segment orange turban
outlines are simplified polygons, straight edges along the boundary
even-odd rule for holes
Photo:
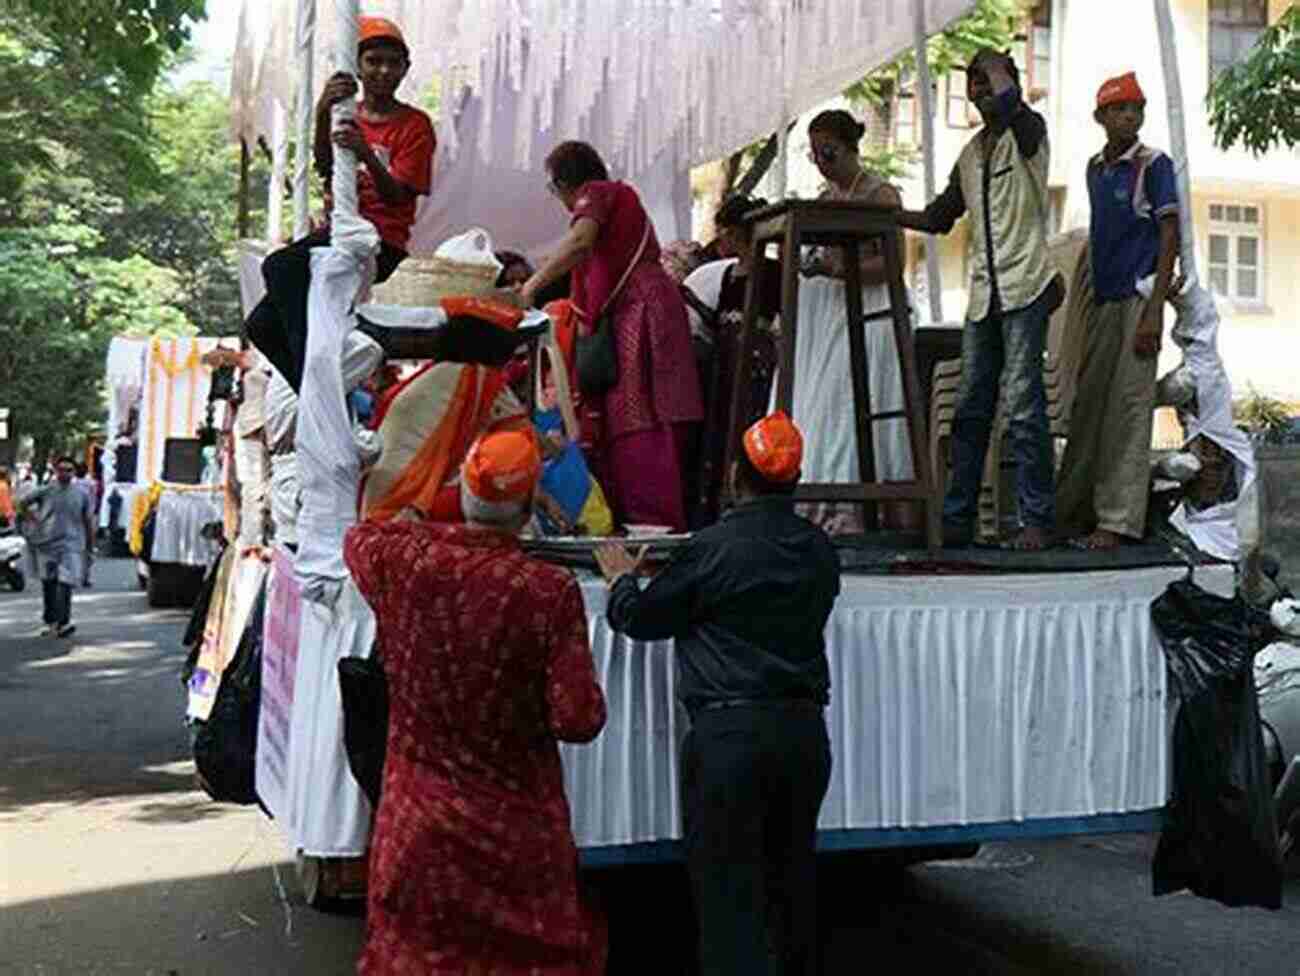
[[[515,430],[504,430],[480,436],[471,446],[462,469],[463,485],[477,499],[492,504],[525,502],[531,495],[541,474],[541,458],[535,439],[531,434]]]
[[[1146,105],[1146,99],[1134,72],[1130,72],[1108,80],[1102,84],[1097,93],[1097,108],[1102,109],[1109,105],[1134,102]]]
[[[386,39],[394,41],[409,50],[399,27],[393,22],[385,18],[370,16],[362,16],[359,20],[359,43],[377,39]]]
[[[789,417],[782,411],[776,411],[752,425],[743,435],[743,444],[746,455],[753,466],[763,477],[775,483],[787,485],[798,478],[802,461],[803,441],[801,433]]]

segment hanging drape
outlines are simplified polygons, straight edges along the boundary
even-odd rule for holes
[[[431,86],[437,80],[438,180],[414,234],[418,250],[464,227],[444,222],[457,205],[441,176],[454,170],[459,155],[468,151],[481,168],[528,183],[529,191],[513,198],[518,226],[497,234],[499,244],[535,249],[554,238],[557,216],[539,177],[543,153],[553,141],[582,138],[598,146],[616,176],[636,183],[657,218],[658,235],[665,240],[688,233],[690,205],[684,178],[691,166],[722,157],[837,93],[874,67],[909,49],[914,29],[912,0],[835,3],[781,0],[368,0],[365,13],[389,17],[400,24],[411,47],[412,67],[399,97],[429,106]],[[333,4],[318,7],[314,34],[308,41],[301,12],[294,58],[302,58],[309,42],[318,65],[339,41]],[[974,7],[974,0],[921,0],[927,30],[939,31]],[[472,210],[491,208],[503,190],[482,178],[467,206]],[[481,102],[474,126],[461,125],[467,98]],[[275,17],[290,17],[302,0],[275,0]],[[269,121],[250,119],[247,127],[269,136]],[[257,50],[263,42],[245,32],[243,44]],[[314,95],[323,82],[323,72],[316,72]],[[536,137],[543,131],[552,135],[544,145]]]

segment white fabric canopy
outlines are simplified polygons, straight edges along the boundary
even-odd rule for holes
[[[861,830],[986,824],[1139,812],[1161,807],[1167,799],[1169,705],[1165,661],[1150,620],[1149,602],[1186,570],[1175,567],[1130,571],[986,577],[847,576],[827,633],[832,686],[827,718],[833,755],[832,778],[818,826],[823,830]],[[606,588],[596,580],[582,584],[597,674],[607,697],[609,718],[601,735],[590,745],[561,747],[576,840],[583,849],[681,838],[677,762],[686,719],[676,704],[672,642],[641,644],[612,633],[605,620]],[[1219,593],[1232,593],[1232,569],[1222,566],[1197,570],[1196,582]]]
[[[447,213],[458,208],[466,176],[449,180],[465,150],[481,174],[465,207],[505,245],[534,249],[553,239],[563,217],[544,193],[540,160],[547,146],[568,138],[586,139],[603,153],[615,175],[639,186],[664,240],[689,231],[688,167],[719,158],[770,132],[911,47],[919,2],[929,32],[939,31],[974,7],[974,0],[877,0],[849,3],[734,0],[366,0],[362,13],[390,17],[402,27],[412,52],[412,68],[399,96],[418,103],[436,79],[440,84],[438,178],[415,235],[416,250],[423,250],[466,225]],[[293,72],[272,70],[275,60],[288,54],[263,55],[274,37],[277,52],[291,50],[283,39],[297,36],[299,53],[306,39],[297,29],[299,0],[274,0],[268,32],[241,31],[236,52],[232,132],[273,138],[276,104],[292,105]],[[315,64],[325,64],[339,31],[333,4],[318,4],[314,42]],[[514,218],[497,226],[481,216],[488,211]],[[275,99],[263,98],[262,88],[284,86]],[[317,70],[314,81],[319,91],[327,72]],[[503,197],[515,208],[512,214],[502,211]]]

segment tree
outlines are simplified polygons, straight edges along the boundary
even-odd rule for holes
[[[980,0],[975,8],[947,30],[929,38],[926,47],[926,58],[931,77],[936,80],[965,67],[980,49],[1007,50],[1012,46],[1019,25],[1033,4],[1031,0]],[[872,72],[846,90],[844,95],[863,112],[874,113],[891,104],[903,80],[909,78],[914,85],[917,75],[915,54],[910,51]],[[917,159],[917,153],[909,147],[898,147],[886,141],[869,145],[863,153],[864,165],[888,179],[905,176]],[[918,101],[916,111],[919,119],[920,110]]]
[[[241,315],[237,269],[238,245],[236,232],[237,184],[240,150],[228,137],[230,109],[227,97],[207,82],[194,82],[181,89],[164,88],[146,103],[157,136],[156,162],[159,180],[127,203],[127,217],[105,230],[109,253],[119,258],[136,253],[179,274],[182,292],[180,307],[202,334],[233,334],[238,328]],[[251,166],[250,221],[259,234],[264,223],[270,173],[268,160],[255,153]]]
[[[0,379],[6,405],[13,410],[15,431],[36,441],[38,459],[55,449],[69,447],[83,434],[102,422],[104,362],[109,342],[115,333],[129,331],[139,334],[178,335],[194,331],[174,305],[178,284],[171,273],[139,257],[117,260],[97,256],[98,234],[83,224],[56,224],[48,226],[0,229]]]
[[[1292,149],[1300,140],[1300,7],[1293,5],[1279,19],[1277,23],[1266,29],[1245,61],[1224,71],[1212,82],[1207,99],[1215,143],[1227,151],[1239,142],[1257,156],[1280,144]]]
[[[140,110],[166,62],[188,37],[188,23],[203,15],[204,0],[0,0],[0,116],[5,122],[6,149],[0,156],[0,210],[21,194],[25,179],[55,167],[51,146],[80,149],[85,176],[127,188],[153,176],[147,122]]]
[[[0,23],[5,29],[21,23],[45,38],[56,63],[76,64],[86,74],[137,99],[150,93],[169,60],[190,40],[190,25],[206,17],[206,0],[0,0]]]
[[[212,92],[154,92],[158,79],[186,37],[188,19],[204,8],[199,0],[0,0],[0,115],[6,122],[6,152],[0,155],[0,387],[18,433],[35,438],[38,459],[57,447],[70,447],[103,419],[105,355],[113,334],[162,335],[194,334],[196,322],[210,319],[215,331],[229,332],[238,318],[232,220],[220,219],[234,207],[224,99]]]

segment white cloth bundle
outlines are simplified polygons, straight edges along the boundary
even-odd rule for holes
[[[481,228],[472,228],[467,231],[446,240],[435,250],[435,257],[464,264],[472,264],[488,266],[499,272],[502,266],[494,254],[492,239],[489,233]]]
[[[1186,417],[1185,445],[1201,435],[1211,439],[1230,455],[1236,470],[1237,498],[1193,512],[1184,501],[1170,517],[1171,525],[1191,538],[1200,550],[1220,559],[1236,562],[1259,543],[1257,472],[1253,447],[1247,436],[1233,421],[1231,385],[1216,345],[1220,318],[1211,293],[1195,284],[1173,299],[1178,315],[1172,334],[1174,341],[1184,352],[1184,365],[1195,379],[1196,415]]]

